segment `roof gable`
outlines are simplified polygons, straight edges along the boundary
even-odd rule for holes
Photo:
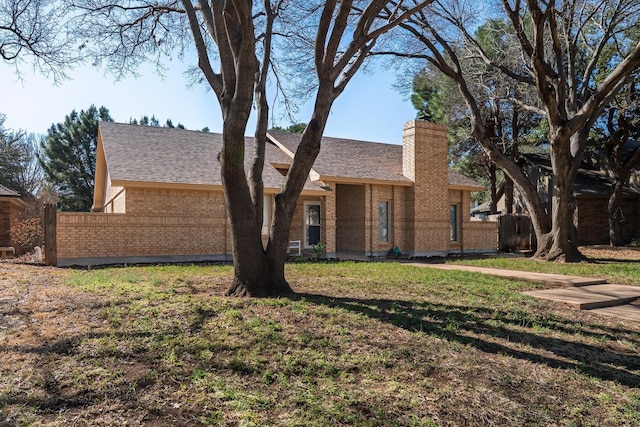
[[[105,122],[100,122],[100,136],[109,176],[113,184],[122,186],[126,183],[152,183],[160,185],[172,185],[176,184],[222,186],[220,164],[217,157],[222,148],[222,134],[167,128],[153,127]],[[266,144],[266,165],[263,172],[263,180],[266,189],[280,190],[284,177],[269,163],[289,163],[288,157],[272,144]],[[253,138],[245,137],[245,153],[251,153]],[[245,155],[245,169],[249,166],[251,155]],[[318,186],[313,185],[304,187],[310,190],[319,190]]]

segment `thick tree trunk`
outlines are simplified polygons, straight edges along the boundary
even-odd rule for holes
[[[493,162],[489,162],[490,191],[489,214],[493,215],[497,213],[497,204],[498,201],[497,188],[496,166]]]
[[[226,205],[232,232],[234,267],[234,279],[226,294],[236,296],[250,296],[259,297],[279,295],[292,292],[286,281],[274,281],[271,267],[266,256],[261,239],[261,230],[256,218],[256,211],[252,201],[244,169],[244,137],[242,128],[235,129],[231,126],[225,126],[223,152],[221,156],[223,185],[225,194]]]
[[[504,187],[505,209],[507,214],[513,214],[514,212],[513,206],[514,198],[514,184],[512,179],[507,175],[505,175]]]
[[[575,205],[573,197],[573,178],[571,174],[571,158],[569,139],[559,135],[551,142],[551,157],[553,176],[551,224],[551,232],[543,236],[536,236],[538,240],[538,248],[533,258],[551,261],[572,262],[584,260],[584,256],[579,251],[572,233]]]
[[[299,146],[295,155],[296,160],[288,172],[282,192],[276,196],[274,216],[270,236],[270,240],[266,252],[275,282],[285,282],[284,267],[287,256],[290,229],[299,196],[307,180],[312,166],[320,151],[321,141],[325,125],[333,100],[329,92],[321,88],[318,94],[312,118],[302,134]]]

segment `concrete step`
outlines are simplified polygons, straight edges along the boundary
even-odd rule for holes
[[[563,303],[576,308],[587,310],[624,305],[640,298],[640,286],[635,286],[612,284],[601,284],[588,286],[540,290],[536,290],[524,292],[524,294],[539,298]]]
[[[606,284],[607,279],[591,278],[554,274],[532,272],[508,270],[493,268],[460,265],[454,264],[414,264],[419,266],[446,270],[456,270],[476,272],[521,281],[545,284],[554,288],[587,286],[591,285]]]
[[[627,304],[611,307],[600,308],[591,310],[591,312],[598,314],[620,318],[633,321],[640,322],[640,304]]]

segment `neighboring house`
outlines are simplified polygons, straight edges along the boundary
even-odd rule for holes
[[[577,206],[574,222],[577,232],[577,245],[586,245],[609,244],[608,201],[612,193],[614,182],[603,164],[596,157],[592,159],[586,158],[577,174],[574,189]],[[536,185],[539,194],[549,213],[552,209],[551,191],[553,184],[553,174],[549,154],[523,154],[521,158],[524,171]],[[638,216],[640,212],[640,193],[631,187],[626,185],[623,191],[623,202],[616,217],[622,224],[625,241],[629,242],[640,235],[640,222]],[[522,197],[516,188],[514,192],[514,213],[527,212]],[[482,205],[472,210],[472,214],[481,215],[488,210],[488,203],[486,207]],[[505,213],[503,197],[497,204],[499,213]]]
[[[470,220],[470,192],[485,189],[474,181],[448,169],[446,127],[422,121],[411,121],[404,126],[403,146],[325,137],[322,141],[322,148],[299,199],[289,236],[292,241],[300,240],[304,249],[312,250],[313,245],[323,241],[329,258],[344,253],[371,256],[385,255],[396,245],[403,254],[421,256],[496,251],[496,223]],[[59,265],[135,262],[230,260],[232,243],[217,158],[222,146],[222,137],[218,134],[102,122],[99,131],[93,213],[57,213],[57,248]],[[275,131],[269,133],[263,177],[265,190],[263,238],[267,238],[274,198],[279,193],[301,135]],[[252,138],[245,138],[246,154],[251,152]]]
[[[13,247],[17,249],[11,235],[11,227],[18,219],[20,214],[26,210],[27,205],[21,198],[20,194],[1,185],[0,186],[0,247]]]

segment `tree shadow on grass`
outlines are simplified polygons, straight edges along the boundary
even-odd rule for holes
[[[386,299],[361,299],[334,297],[311,294],[298,294],[290,298],[294,300],[303,299],[314,304],[341,309],[381,321],[412,332],[420,332],[476,348],[481,351],[493,354],[500,354],[550,367],[577,371],[602,380],[612,381],[628,387],[637,387],[640,383],[640,375],[631,371],[640,371],[640,355],[615,352],[608,348],[606,343],[601,347],[581,342],[558,338],[535,332],[527,320],[518,317],[518,313],[484,308]],[[573,334],[583,336],[582,331],[571,330],[570,332],[556,321],[541,325],[552,333]],[[585,329],[586,334],[592,333]]]

